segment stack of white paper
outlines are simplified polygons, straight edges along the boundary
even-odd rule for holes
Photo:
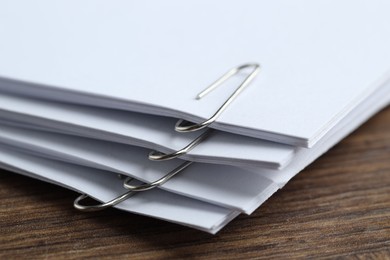
[[[3,168],[69,188],[90,196],[103,203],[125,194],[126,198],[114,206],[123,210],[154,217],[215,233],[240,213],[250,214],[295,175],[390,102],[390,2],[384,0],[362,1],[343,0],[339,1],[280,0],[276,1],[189,1],[170,0],[166,1],[60,1],[38,0],[33,3],[12,0],[0,2],[0,149],[0,162]],[[211,117],[249,75],[248,86],[206,127],[198,131],[187,132],[175,131],[175,125],[179,118],[199,124]],[[231,76],[205,97],[197,100],[196,95],[231,69],[244,64],[252,64]],[[176,154],[167,160],[156,160],[151,155]],[[252,69],[259,63],[261,72],[255,75]],[[117,178],[118,174],[136,179],[132,181]]]

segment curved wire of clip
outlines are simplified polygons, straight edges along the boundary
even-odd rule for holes
[[[238,87],[233,93],[213,115],[207,120],[197,124],[182,119],[177,122],[175,126],[175,130],[179,132],[191,132],[199,130],[207,127],[215,121],[220,115],[230,104],[251,82],[257,75],[260,71],[260,65],[255,63],[251,64],[245,64],[232,69],[226,73],[220,78],[197,95],[196,99],[201,99],[215,89],[225,82],[233,76],[246,69],[252,68],[252,71]]]
[[[168,181],[176,175],[181,172],[188,167],[194,162],[190,161],[186,161],[170,172],[161,178],[153,182],[145,184],[143,184],[135,186],[130,184],[135,179],[131,177],[127,177],[124,182],[123,185],[125,188],[129,190],[129,192],[140,192],[149,190],[153,189],[162,185]]]
[[[195,124],[184,120],[179,120],[176,124],[175,129],[179,132],[187,132],[196,131],[204,128],[211,124],[241,92],[254,78],[260,70],[260,65],[256,64],[244,64],[244,65],[234,68],[226,73],[220,78],[200,93],[198,94],[197,99],[200,99],[212,91],[233,76],[237,74],[241,71],[248,68],[253,68],[253,70],[245,79],[236,90],[225,102],[211,118],[199,124]],[[172,153],[168,154],[156,151],[152,151],[149,155],[149,159],[155,161],[162,161],[174,159],[186,154],[203,141],[208,137],[209,137],[213,129],[208,129],[189,144],[185,147]]]
[[[74,208],[84,212],[89,212],[100,211],[116,205],[126,200],[138,192],[146,191],[158,187],[162,185],[168,181],[173,177],[184,170],[194,162],[186,161],[160,179],[151,183],[144,184],[136,186],[129,184],[135,179],[131,177],[127,177],[122,185],[129,191],[107,202],[95,204],[96,205],[83,205],[81,202],[86,199],[91,197],[89,195],[83,194],[76,198],[73,204]]]
[[[127,192],[107,202],[93,205],[84,205],[80,203],[85,199],[90,198],[88,195],[84,194],[81,195],[77,198],[75,200],[73,204],[74,208],[75,208],[81,211],[86,212],[100,211],[116,205],[126,200],[135,194],[134,192],[130,191]]]
[[[157,161],[164,161],[169,160],[180,157],[181,156],[188,153],[190,151],[203,141],[210,136],[213,131],[213,129],[209,129],[200,135],[198,137],[185,147],[172,153],[168,154],[156,151],[154,151],[150,152],[148,157],[150,160]]]

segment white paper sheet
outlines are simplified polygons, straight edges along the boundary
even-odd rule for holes
[[[18,148],[40,156],[104,170],[131,176],[148,183],[159,179],[183,163],[182,159],[163,162],[153,162],[147,159],[148,150],[124,145],[83,138],[17,128],[0,124],[0,143]],[[168,191],[246,213],[250,214],[275,192],[279,187],[269,179],[254,172],[229,166],[195,163],[161,187]]]
[[[8,170],[62,186],[82,193],[86,193],[95,198],[101,201],[108,201],[120,195],[126,191],[122,186],[122,184],[115,174],[95,169],[68,164],[36,157],[18,152],[0,145],[0,167]],[[194,228],[214,234],[217,232],[230,221],[240,213],[234,211],[191,199],[160,190],[156,189],[154,190],[140,193],[115,206],[119,209],[176,223]]]
[[[236,207],[242,202],[241,210],[245,209],[247,213],[251,212],[276,191],[276,187],[282,187],[295,175],[379,110],[390,103],[390,86],[388,82],[382,86],[378,92],[371,96],[352,113],[340,122],[337,127],[333,129],[312,149],[300,148],[292,163],[284,169],[279,171],[262,169],[251,170],[253,174],[248,171],[240,171],[230,166],[208,166],[199,164],[190,170],[166,183],[163,188],[215,203],[224,203],[230,207]],[[40,155],[98,168],[108,169],[122,173],[131,172],[138,174],[142,180],[156,180],[169,170],[162,168],[172,162],[158,167],[153,170],[145,170],[145,166],[139,166],[144,163],[149,164],[145,156],[136,152],[132,155],[118,149],[106,149],[107,154],[100,148],[98,143],[94,141],[90,143],[71,138],[60,137],[52,134],[41,135],[33,132],[25,132],[15,129],[6,131],[4,126],[1,141],[36,153]],[[258,179],[256,175],[264,177],[264,179]],[[256,187],[260,184],[265,186]],[[163,173],[159,170],[164,169]],[[136,163],[132,162],[133,158]]]
[[[308,0],[245,1],[221,0],[210,1],[202,0],[185,1],[175,0],[160,1],[156,0],[137,1],[117,0],[112,1],[94,0],[85,1],[67,0],[60,1],[40,0],[31,2],[19,0],[6,0],[0,2],[0,74],[3,78],[0,89],[54,99],[186,118],[198,122],[211,116],[233,90],[239,77],[200,101],[195,99],[196,94],[232,67],[249,62],[260,62],[263,70],[253,84],[241,94],[212,126],[219,129],[300,146],[312,146],[368,95],[374,91],[387,78],[390,67],[390,2],[386,0],[359,1],[351,0],[312,1]],[[38,83],[37,85],[23,84],[18,81]]]
[[[311,149],[300,148],[297,152],[291,164],[281,171],[269,170],[264,169],[264,170],[257,172],[260,174],[271,179],[281,187],[282,187],[299,172],[336,144],[371,117],[376,113],[385,107],[390,105],[390,80],[388,80],[376,93],[372,95],[366,100],[356,109],[345,118],[334,128],[329,132]]]
[[[188,134],[176,133],[173,129],[176,119],[144,115],[138,113],[124,112],[107,109],[100,109],[74,105],[64,104],[14,96],[0,93],[0,118],[28,123],[47,127],[52,130],[110,141],[141,146],[165,152],[173,152],[186,146],[201,133],[194,133]],[[251,165],[272,168],[283,168],[289,163],[294,154],[294,147],[242,136],[220,132],[216,132],[181,158],[201,162],[245,166]]]
[[[284,169],[279,171],[275,170],[257,169],[254,173],[271,181],[270,189],[265,189],[261,196],[257,196],[255,200],[250,204],[245,205],[253,205],[252,211],[259,205],[276,191],[275,186],[282,187],[293,177],[300,171],[365,121],[375,113],[390,103],[390,83],[388,82],[381,87],[379,91],[372,95],[352,113],[346,118],[341,121],[336,128],[332,129],[314,148],[310,149],[300,148],[297,153],[292,163]],[[236,197],[240,198],[243,193],[227,194],[236,191],[235,186],[244,188],[248,191],[252,190],[254,184],[258,184],[251,179],[254,175],[246,175],[244,170],[242,175],[236,171],[229,171],[234,167],[215,166],[215,172],[213,166],[209,166],[202,170],[198,170],[196,174],[190,175],[186,174],[180,175],[164,185],[164,189],[171,185],[174,186],[178,183],[184,184],[187,194],[202,194],[204,198],[214,198],[224,193],[220,193],[220,188],[226,188],[225,194],[230,201],[230,194],[235,202],[239,201]],[[98,168],[109,161],[118,157],[114,157],[107,156],[93,159],[93,152],[84,155],[78,151],[79,157],[77,161],[74,155],[71,160],[75,163],[84,164]],[[56,155],[63,153],[62,149],[55,151],[52,143],[48,147],[52,146],[52,150],[45,153],[44,156],[51,156],[56,159],[64,160],[73,155],[58,156]],[[36,151],[42,151],[42,147],[38,149],[45,141],[37,143],[29,148],[31,152]],[[112,168],[121,166],[120,160],[116,160],[110,162]],[[215,174],[209,174],[211,169]],[[24,137],[18,141],[25,141]],[[237,183],[237,174],[240,174]],[[207,172],[206,176],[201,174]],[[16,141],[9,144],[15,144]],[[95,165],[92,164],[95,159]]]

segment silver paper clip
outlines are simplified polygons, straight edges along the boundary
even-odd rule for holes
[[[107,202],[93,205],[84,205],[80,202],[86,199],[91,197],[87,196],[89,195],[83,194],[76,198],[73,204],[74,208],[84,212],[91,212],[100,211],[114,206],[126,200],[135,194],[134,192],[129,191]]]
[[[232,102],[251,82],[257,75],[260,71],[260,65],[255,63],[251,64],[245,64],[232,69],[226,73],[220,78],[197,95],[196,99],[199,100],[211,92],[229,79],[233,76],[244,70],[248,68],[252,68],[252,71],[239,86],[233,93],[211,117],[205,121],[197,124],[182,119],[177,122],[175,126],[175,130],[179,132],[190,132],[197,131],[206,127],[213,123]]]
[[[245,64],[232,69],[226,73],[216,81],[201,92],[197,95],[196,99],[201,99],[209,93],[235,75],[244,70],[250,68],[254,69],[252,71],[244,80],[228,99],[224,103],[211,118],[201,123],[197,124],[192,123],[188,121],[182,119],[177,122],[175,126],[175,130],[179,132],[190,132],[200,130],[207,127],[215,121],[220,115],[230,104],[252,81],[257,75],[260,71],[260,65],[255,63],[251,64]],[[186,154],[207,138],[210,136],[213,130],[209,128],[208,130],[203,133],[199,136],[187,146],[175,152],[168,154],[156,151],[152,151],[149,155],[149,160],[159,161],[168,160],[179,157]]]
[[[84,212],[92,212],[104,210],[108,208],[112,207],[126,200],[134,195],[136,193],[129,191],[127,191],[121,195],[107,202],[99,203],[92,205],[82,205],[84,204],[80,203],[86,199],[92,199],[89,195],[85,194],[82,194],[74,200],[73,206],[77,209]],[[123,179],[126,177],[125,176],[121,174],[117,174],[119,179]]]
[[[141,192],[153,189],[162,185],[168,181],[172,178],[177,174],[181,172],[194,162],[186,161],[167,174],[163,177],[156,181],[149,183],[139,185],[135,186],[130,184],[135,179],[131,177],[128,177],[124,180],[123,185],[128,191],[125,193],[107,202],[99,203],[92,205],[85,205],[81,203],[84,200],[91,197],[85,194],[81,194],[80,196],[76,198],[73,204],[74,208],[84,212],[92,212],[104,210],[108,208],[112,207],[126,200],[134,195],[138,192]],[[119,177],[122,179],[125,177],[121,174]]]
[[[155,161],[162,161],[174,159],[186,154],[210,136],[214,130],[213,129],[209,129],[200,135],[198,137],[185,147],[175,152],[168,154],[156,151],[153,151],[149,153],[149,159]]]
[[[125,193],[107,202],[94,204],[95,205],[85,205],[80,202],[86,199],[91,197],[89,195],[83,194],[76,198],[73,204],[74,208],[84,212],[92,212],[104,210],[108,208],[112,207],[126,200],[131,197],[138,192],[147,191],[162,185],[168,181],[176,175],[192,164],[194,162],[186,161],[160,179],[151,183],[143,184],[135,186],[130,184],[135,179],[131,177],[128,177],[124,180],[123,185],[128,191]],[[120,175],[121,180],[125,176]]]
[[[149,190],[153,189],[162,185],[168,181],[176,175],[181,172],[195,162],[190,161],[186,161],[180,165],[161,178],[156,181],[149,183],[136,186],[129,184],[135,179],[131,177],[127,177],[124,182],[123,186],[128,190],[131,192],[140,192]]]

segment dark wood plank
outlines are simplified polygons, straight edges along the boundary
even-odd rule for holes
[[[150,258],[248,258],[349,257],[353,259],[381,259],[390,258],[390,108],[387,108],[339,144],[297,176],[282,190],[276,194],[251,216],[240,216],[219,234],[214,236],[169,223],[113,210],[95,213],[81,213],[73,209],[71,204],[76,194],[61,188],[4,171],[0,175],[0,232],[0,259],[21,258],[65,258],[110,257],[139,259]]]

